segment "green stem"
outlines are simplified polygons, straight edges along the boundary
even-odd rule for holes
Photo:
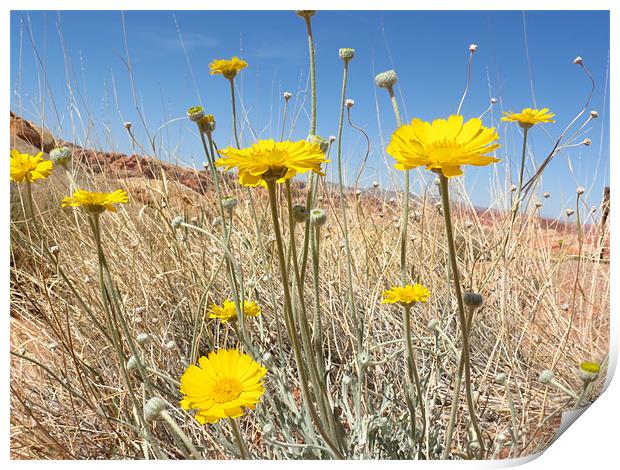
[[[236,420],[232,418],[229,419],[238,447],[240,451],[241,459],[246,460],[251,460],[252,458],[248,447],[244,437],[240,428]]]
[[[348,220],[346,212],[346,198],[344,188],[344,178],[342,164],[342,139],[344,115],[346,91],[347,80],[348,76],[348,61],[344,60],[344,67],[341,94],[340,113],[338,129],[337,159],[339,183],[340,207],[342,215],[343,233],[347,263],[347,271],[348,283],[347,290],[349,298],[349,309],[352,323],[356,328],[358,352],[362,350],[363,332],[363,322],[357,320],[354,292],[353,291],[353,262],[351,254],[349,239]]]
[[[237,123],[236,108],[236,104],[234,86],[234,78],[229,79],[230,85],[232,105],[233,130],[235,139],[236,147],[240,150],[240,143],[237,132]]]
[[[298,338],[294,326],[294,320],[292,310],[292,304],[287,271],[286,268],[286,259],[278,215],[277,207],[276,184],[274,180],[268,180],[267,183],[269,193],[270,207],[274,229],[284,295],[284,309],[286,324],[289,334],[299,375],[303,396],[310,402],[312,396],[308,384],[308,378],[304,367],[303,358]],[[344,459],[344,456],[326,433],[314,408],[311,403],[308,403],[308,409],[319,433],[323,438],[335,457],[339,459]]]
[[[178,425],[166,411],[162,411],[160,414],[161,418],[165,421],[172,430],[181,440],[188,450],[192,458],[196,460],[200,460],[201,458],[200,454],[186,434],[182,430]]]
[[[465,312],[459,274],[457,258],[454,240],[450,209],[450,203],[447,177],[439,173],[442,203],[451,269],[458,306],[459,320],[463,343],[463,347],[461,355],[465,377],[465,385],[467,402],[470,419],[480,445],[480,455],[483,459],[485,452],[485,448],[480,429],[478,424],[471,385],[471,376],[469,350],[469,331],[467,318]],[[446,447],[449,448],[452,436],[446,435]]]
[[[312,32],[311,19],[310,17],[304,17],[307,29],[309,52],[311,84],[311,129],[310,134],[315,135],[316,133],[316,78],[315,55],[314,45]]]
[[[419,448],[420,452],[424,437],[426,420],[424,402],[421,390],[421,386],[411,336],[411,305],[405,306],[404,327],[404,335],[406,358],[408,376],[406,395],[407,402],[410,403],[410,411],[412,423],[412,441],[416,442],[416,430],[417,428],[415,406],[419,404],[421,417],[422,427],[420,431]],[[417,397],[416,403],[412,403],[410,390],[415,384]]]

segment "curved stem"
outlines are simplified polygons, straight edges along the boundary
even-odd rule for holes
[[[244,460],[251,460],[251,455],[246,441],[236,420],[232,418],[229,419],[232,429],[240,451],[241,457]]]

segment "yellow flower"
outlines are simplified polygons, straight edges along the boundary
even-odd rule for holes
[[[241,59],[236,56],[229,60],[221,59],[213,60],[209,65],[211,74],[222,74],[226,78],[230,80],[236,76],[238,72],[248,66],[248,63]]]
[[[600,365],[596,363],[592,362],[584,362],[580,363],[580,369],[585,372],[594,374],[598,374],[600,371]]]
[[[195,419],[201,424],[214,423],[224,418],[237,418],[244,414],[243,408],[254,409],[264,391],[262,379],[268,371],[249,356],[235,349],[213,351],[206,357],[200,357],[198,366],[191,364],[186,370],[180,379],[181,385],[180,392],[184,395],[179,405],[185,410],[196,409]]]
[[[99,214],[107,210],[112,212],[116,212],[116,208],[114,204],[128,202],[128,195],[126,191],[119,189],[111,193],[99,192],[92,192],[79,189],[74,192],[72,196],[66,197],[62,200],[61,206],[65,207],[69,206],[74,207],[83,207],[88,212],[94,214]]]
[[[225,300],[222,306],[220,306],[213,304],[209,311],[209,318],[219,318],[223,324],[224,323],[237,318],[237,315],[234,302],[230,300]],[[249,301],[245,300],[243,308],[244,314],[247,316],[257,316],[261,314],[261,307],[254,301]]]
[[[18,150],[14,149],[10,151],[10,180],[20,183],[27,181],[28,182],[32,182],[39,179],[45,179],[52,173],[53,165],[52,161],[41,158],[42,152],[38,153],[35,157],[26,153],[22,154]]]
[[[495,142],[499,137],[494,128],[488,128],[482,125],[482,121],[474,117],[463,124],[463,117],[459,115],[452,115],[447,119],[437,119],[430,123],[416,118],[412,120],[411,124],[401,126],[393,133],[391,141],[386,151],[396,159],[395,169],[407,170],[421,166],[425,166],[429,170],[439,171],[446,177],[458,176],[462,174],[461,165],[469,164],[479,166],[484,166],[500,160],[488,154],[500,147]]]
[[[556,122],[552,119],[556,114],[549,112],[548,108],[539,109],[525,108],[519,113],[504,112],[504,117],[501,118],[502,121],[513,122],[518,122],[522,128],[528,128],[538,123],[549,123]]]
[[[218,152],[225,157],[219,159],[214,163],[229,170],[236,167],[239,173],[239,180],[242,185],[248,186],[267,185],[268,180],[275,180],[278,184],[293,177],[298,173],[303,173],[307,171],[312,171],[322,176],[321,164],[328,161],[318,144],[303,140],[295,142],[275,142],[271,140],[261,140],[250,147],[240,150],[229,147]]]
[[[430,295],[430,293],[427,288],[419,284],[413,285],[406,285],[403,287],[395,286],[388,290],[386,290],[382,293],[383,297],[382,304],[388,304],[400,303],[401,305],[408,306],[418,302],[425,302]]]

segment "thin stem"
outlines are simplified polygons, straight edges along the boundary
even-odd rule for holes
[[[311,22],[311,17],[304,17],[307,30],[309,51],[311,86],[311,127],[310,134],[316,134],[316,77],[315,54]]]
[[[236,104],[234,86],[234,78],[229,79],[230,84],[231,96],[232,108],[233,130],[235,139],[236,147],[240,150],[240,143],[237,132],[237,123],[236,108]]]
[[[166,411],[162,411],[160,414],[161,418],[165,421],[172,430],[181,440],[188,450],[192,458],[196,460],[200,460],[201,456],[200,454],[186,434],[182,430],[178,425]]]
[[[416,403],[412,403],[410,409],[412,424],[412,441],[416,442],[416,432],[417,426],[415,408],[419,403],[421,417],[422,427],[420,431],[420,437],[419,441],[420,447],[418,450],[421,451],[422,440],[424,439],[426,418],[418,371],[415,358],[415,354],[412,343],[411,332],[411,306],[406,304],[404,319],[404,337],[407,369],[408,373],[406,396],[407,403],[411,402],[411,389],[415,384],[417,397]]]
[[[298,339],[294,326],[291,297],[286,266],[286,259],[278,215],[277,205],[276,184],[274,180],[268,180],[267,183],[269,193],[270,207],[274,229],[283,288],[285,308],[284,309],[286,324],[291,342],[298,371],[303,395],[307,400],[311,401],[311,394],[308,385],[308,379],[303,365],[303,358]],[[311,403],[308,403],[308,409],[319,433],[323,438],[335,457],[339,459],[344,459],[343,455],[326,433],[315,410]]]
[[[236,420],[232,418],[229,419],[232,429],[240,451],[241,457],[244,460],[251,460],[252,458],[248,447],[244,437],[240,428]]]
[[[471,378],[469,348],[469,330],[463,300],[460,282],[457,258],[455,246],[451,219],[449,194],[447,177],[440,173],[439,175],[443,210],[451,269],[458,306],[459,318],[463,343],[461,358],[465,375],[465,383],[467,403],[471,422],[476,434],[480,447],[480,455],[482,459],[485,452],[484,444],[477,420],[471,385]],[[446,435],[446,447],[449,448],[452,436]]]
[[[344,116],[346,89],[348,74],[348,61],[345,59],[341,93],[340,113],[338,130],[337,159],[339,183],[340,207],[342,215],[343,233],[347,262],[347,266],[349,306],[351,321],[357,328],[357,341],[358,351],[361,351],[363,338],[363,322],[357,320],[356,316],[355,299],[353,289],[353,262],[351,254],[349,238],[348,221],[346,210],[346,198],[344,190],[344,180],[342,164],[342,139]]]

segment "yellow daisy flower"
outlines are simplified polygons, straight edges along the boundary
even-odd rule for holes
[[[430,293],[427,288],[419,284],[415,284],[413,285],[405,285],[404,287],[398,286],[394,286],[390,289],[382,292],[383,297],[382,304],[390,304],[399,303],[404,306],[408,306],[418,302],[425,302],[430,295]]]
[[[128,195],[126,191],[119,189],[111,193],[99,192],[92,192],[79,189],[74,192],[72,196],[64,198],[61,203],[61,207],[82,207],[88,212],[92,214],[100,214],[106,210],[116,213],[116,208],[114,204],[128,202]]]
[[[226,78],[230,80],[236,76],[238,72],[248,66],[247,62],[235,56],[228,60],[223,59],[219,59],[213,60],[209,65],[211,75],[218,74],[222,74]]]
[[[20,183],[25,182],[32,182],[41,179],[47,178],[52,172],[53,164],[50,160],[46,160],[42,158],[42,151],[35,156],[25,153],[21,154],[18,150],[14,149],[10,151],[10,180]]]
[[[225,300],[222,306],[212,304],[209,312],[209,318],[219,318],[222,323],[237,319],[237,315],[234,302],[230,300]],[[246,301],[244,303],[243,309],[245,316],[257,316],[261,314],[261,307],[254,301]]]
[[[278,184],[293,177],[298,173],[312,171],[322,176],[321,164],[328,161],[318,144],[303,140],[295,142],[275,142],[271,140],[261,140],[248,148],[239,150],[235,148],[229,147],[218,152],[225,157],[217,160],[215,164],[229,170],[236,167],[239,173],[239,180],[242,185],[248,186],[267,185],[267,180],[275,180]]]
[[[264,391],[262,379],[268,371],[249,356],[235,349],[213,351],[206,357],[200,357],[198,366],[190,364],[180,379],[181,385],[180,392],[184,395],[179,405],[185,410],[196,409],[195,419],[201,424],[214,423],[224,418],[237,418],[244,414],[243,408],[254,409]]]
[[[487,154],[499,148],[499,144],[495,143],[499,137],[495,129],[485,127],[480,119],[474,117],[463,124],[463,117],[459,115],[452,115],[447,119],[437,119],[430,123],[416,118],[412,120],[411,124],[401,126],[394,133],[386,151],[396,159],[395,169],[407,170],[422,166],[440,173],[447,177],[462,175],[461,165],[468,165],[484,166],[501,160]]]
[[[502,121],[511,122],[518,122],[522,128],[528,128],[539,123],[549,123],[556,122],[552,119],[556,114],[549,112],[548,108],[539,109],[525,108],[519,113],[504,112],[504,117],[501,118]]]

